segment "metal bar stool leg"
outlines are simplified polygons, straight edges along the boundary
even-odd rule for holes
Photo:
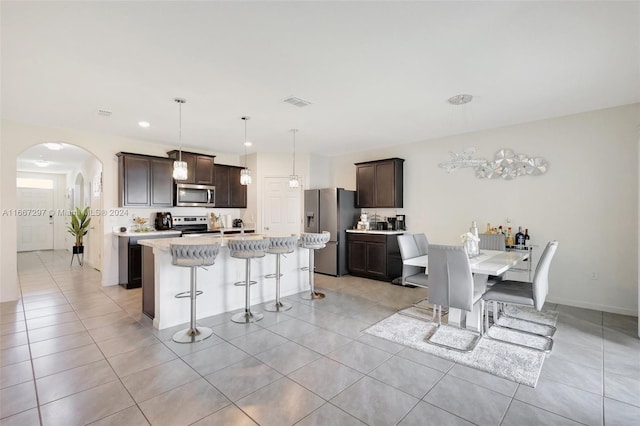
[[[275,275],[276,283],[276,298],[275,303],[264,307],[265,310],[271,312],[280,312],[289,310],[293,306],[290,304],[281,302],[280,297],[280,280],[281,276],[280,267],[281,254],[277,252],[276,257],[276,271]]]
[[[196,321],[196,308],[197,286],[197,267],[193,266],[192,265],[190,273],[190,315],[190,327],[186,329],[177,332],[173,335],[172,340],[178,343],[192,343],[201,341],[211,336],[213,333],[212,329],[205,327],[198,327]]]
[[[238,323],[250,323],[259,321],[263,318],[263,314],[259,313],[252,313],[250,309],[250,273],[251,269],[250,264],[251,259],[246,259],[245,276],[245,307],[244,312],[241,312],[232,316],[231,321]]]
[[[302,299],[309,300],[321,299],[325,298],[325,294],[321,293],[315,291],[314,280],[314,273],[315,269],[314,260],[314,255],[315,249],[309,249],[309,276],[310,292],[304,294],[300,296]]]

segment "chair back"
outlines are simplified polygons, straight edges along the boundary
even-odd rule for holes
[[[190,267],[205,266],[210,266],[214,264],[220,248],[220,244],[217,243],[213,244],[170,244],[170,250],[172,257],[172,264],[176,266]]]
[[[428,250],[429,254],[428,269],[429,301],[433,304],[470,311],[473,309],[473,303],[474,283],[467,253],[464,246],[435,245],[430,244]]]
[[[557,241],[553,240],[546,245],[535,271],[532,285],[534,304],[536,310],[540,311],[544,304],[548,291],[549,286],[548,281],[548,277],[551,261],[557,249],[558,243]]]
[[[420,251],[413,234],[405,234],[401,235],[398,235],[398,243],[402,259],[405,260],[420,256]]]
[[[320,233],[305,233],[301,234],[300,238],[301,246],[308,249],[321,249],[325,247],[330,238],[330,233],[327,231],[323,231]]]
[[[263,239],[230,239],[226,242],[228,247],[230,256],[235,258],[246,259],[264,257],[266,251],[270,246],[270,238],[265,238]]]
[[[506,238],[504,234],[479,234],[480,241],[479,242],[479,249],[491,250],[506,251]]]
[[[429,246],[428,240],[425,233],[420,233],[418,234],[414,234],[414,238],[419,251],[419,255],[427,255],[428,253],[428,244]]]

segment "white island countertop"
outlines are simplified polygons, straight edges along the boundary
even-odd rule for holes
[[[262,239],[267,235],[251,233],[253,234],[235,234],[223,237],[219,234],[214,234],[200,235],[192,237],[173,237],[142,240],[138,241],[139,245],[147,246],[159,250],[169,250],[171,244],[186,245],[213,244],[218,243],[223,247],[226,247],[228,239],[245,239],[249,240]]]
[[[401,230],[363,230],[347,229],[346,232],[349,233],[367,234],[378,235],[400,235],[405,233],[407,231]]]
[[[170,230],[158,231],[155,230],[151,231],[142,231],[138,232],[134,231],[118,232],[114,232],[114,235],[120,237],[143,237],[148,236],[154,238],[158,236],[177,236],[181,235],[181,231],[177,230]]]

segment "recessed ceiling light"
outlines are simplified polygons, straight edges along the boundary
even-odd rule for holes
[[[252,146],[252,142],[250,141],[245,141],[244,144],[244,146],[248,147]]]
[[[50,162],[45,160],[36,160],[35,163],[38,167],[46,167],[48,166]]]
[[[448,102],[453,105],[461,105],[466,104],[472,101],[473,97],[472,95],[466,94],[459,94],[448,99]]]
[[[44,143],[44,144],[49,150],[58,151],[64,148],[62,143],[53,142],[49,142],[51,143]]]
[[[150,123],[146,121],[140,121],[139,120],[138,125],[143,128],[148,128],[150,127]]]

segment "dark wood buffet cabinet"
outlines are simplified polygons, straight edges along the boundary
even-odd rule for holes
[[[404,160],[399,158],[391,158],[389,159],[356,163],[356,207],[363,208],[403,208],[403,166]]]
[[[348,268],[351,275],[386,281],[390,281],[402,275],[402,260],[400,255],[397,234],[387,234],[355,233],[347,232],[348,256]]]

